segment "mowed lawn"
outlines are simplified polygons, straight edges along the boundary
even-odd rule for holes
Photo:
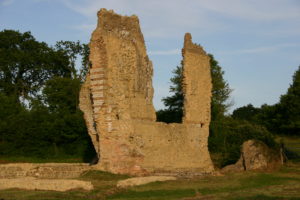
[[[288,199],[292,200],[296,199],[300,199],[300,163],[294,163],[290,162],[279,171],[270,173],[249,172],[225,175],[223,176],[213,176],[201,177],[190,179],[180,179],[175,181],[159,182],[149,184],[125,189],[118,189],[116,186],[117,181],[129,177],[122,175],[115,175],[98,171],[90,171],[81,176],[80,179],[92,181],[96,189],[89,192],[81,190],[74,190],[66,192],[36,191],[28,191],[16,189],[6,190],[0,191],[0,199],[9,200],[100,200],[104,199],[125,200],[172,200],[183,199],[187,200],[206,199],[258,199],[256,200],[265,199]]]

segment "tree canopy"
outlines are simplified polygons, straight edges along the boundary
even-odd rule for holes
[[[218,61],[215,60],[213,55],[209,53],[211,70],[212,84],[213,88],[212,89],[211,111],[211,117],[212,121],[224,116],[224,115],[228,110],[230,108],[231,104],[229,101],[232,90],[229,86],[228,82],[224,79],[223,74],[224,76],[224,72],[218,62]]]
[[[163,98],[162,100],[167,108],[157,112],[157,120],[169,123],[174,122],[180,123],[182,121],[183,109],[183,102],[184,100],[182,88],[182,77],[183,79],[182,71],[183,67],[181,61],[181,65],[176,67],[173,72],[174,76],[170,80],[172,85],[170,87],[170,91],[173,95]],[[209,54],[210,60],[210,64],[213,89],[212,87],[211,115],[212,121],[220,117],[223,117],[225,113],[230,106],[228,102],[230,96],[231,90],[227,81],[223,79],[224,72],[217,62],[214,58],[212,54]]]
[[[37,41],[29,32],[22,33],[12,30],[5,30],[0,32],[0,144],[0,157],[10,157],[22,156],[49,159],[62,158],[70,158],[83,159],[86,161],[96,155],[88,135],[82,113],[78,107],[79,91],[86,72],[88,64],[87,60],[89,52],[88,46],[79,42],[65,41],[60,41],[53,47],[47,45],[46,43]],[[80,69],[76,69],[76,61],[81,58],[82,64]]]
[[[256,110],[253,112],[246,118],[241,115],[241,111],[245,111],[247,108],[249,113],[249,108],[245,107],[238,108],[234,110],[232,116],[237,119],[242,119],[250,121],[253,123],[259,124],[265,126],[267,129],[275,134],[294,135],[300,135],[300,65],[293,75],[292,83],[285,94],[281,96],[279,102],[273,105],[269,105],[265,104],[258,108],[251,107],[252,110]]]
[[[232,116],[235,119],[246,120],[252,122],[254,122],[256,120],[255,117],[259,112],[260,111],[259,109],[254,107],[252,104],[247,104],[249,105],[238,108],[233,111]]]
[[[168,123],[175,123],[173,122],[179,123],[182,121],[183,111],[183,102],[184,100],[182,88],[182,77],[183,79],[182,72],[182,62],[181,65],[176,67],[176,68],[173,72],[174,76],[170,80],[172,84],[170,87],[170,92],[174,94],[173,95],[168,97],[163,98],[162,100],[167,109],[157,111],[157,121],[162,121]]]
[[[300,65],[293,76],[293,81],[289,88],[288,87],[287,93],[281,96],[279,104],[280,120],[280,126],[279,128],[282,133],[286,134],[295,135],[299,135],[300,137]]]
[[[45,83],[48,80],[55,76],[70,77],[71,69],[70,71],[68,56],[62,51],[51,48],[45,43],[36,41],[30,32],[21,33],[17,31],[9,30],[0,31],[0,91],[9,96],[14,96],[16,100],[23,98],[27,99],[34,96],[38,93]]]

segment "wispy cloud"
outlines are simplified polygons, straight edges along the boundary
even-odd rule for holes
[[[72,26],[71,28],[85,32],[91,33],[96,27],[96,24],[82,24],[80,25]]]
[[[7,6],[13,3],[15,1],[13,0],[1,0],[0,3],[1,6]]]
[[[171,15],[176,15],[180,17],[185,16],[190,16],[190,12],[198,11],[199,14],[202,11],[213,11],[225,15],[246,18],[252,20],[275,20],[296,18],[300,17],[300,10],[299,3],[292,0],[253,0],[249,1],[239,0],[225,0],[227,1],[219,0],[191,0],[187,2],[180,0],[167,0],[163,1],[159,0],[146,1],[132,0],[80,0],[75,3],[74,0],[63,0],[66,5],[70,8],[86,16],[93,16],[101,7],[111,8],[125,14],[131,14],[136,12],[143,13],[146,15],[154,15],[157,13],[164,11],[165,14],[174,13]]]
[[[193,32],[194,34],[198,29],[200,34],[213,31],[220,31],[225,28],[222,24],[206,15],[206,11],[202,9],[196,1],[192,0],[193,4],[178,0],[168,0],[162,1],[154,0],[150,1],[130,0],[80,0],[76,3],[72,0],[63,0],[64,4],[70,9],[81,14],[91,20],[96,20],[96,13],[101,8],[113,9],[116,12],[123,15],[130,15],[135,14],[139,16],[142,29],[146,37],[156,37],[160,38],[165,37],[176,37],[184,35],[185,31]]]
[[[260,20],[269,21],[291,19],[298,19],[300,16],[300,10],[299,3],[296,7],[297,2],[291,0],[263,0],[265,1],[257,0],[246,1],[242,0],[225,0],[227,1],[214,0],[206,1],[201,1],[201,6],[207,9],[224,15],[247,19],[251,21],[256,20]]]
[[[252,23],[273,23],[286,22],[291,23],[290,33],[294,33],[295,30],[300,30],[295,24],[299,24],[300,14],[300,3],[293,0],[253,0],[249,1],[241,0],[191,0],[187,1],[177,0],[153,0],[149,1],[131,0],[62,0],[65,6],[74,11],[77,12],[91,20],[95,21],[97,11],[101,8],[113,9],[118,13],[125,15],[130,15],[135,14],[139,16],[143,32],[144,32],[146,37],[153,37],[157,38],[170,37],[182,37],[185,31],[191,32],[198,35],[207,35],[212,33],[228,31],[239,28],[234,26],[228,22],[228,18],[242,21],[243,24]],[[270,29],[266,29],[262,28],[264,32],[272,33],[282,29],[282,27],[275,26]],[[262,30],[250,29],[255,32]],[[289,27],[284,28],[289,29]]]
[[[171,50],[156,51],[149,51],[149,55],[179,55],[181,53],[180,49],[173,49]]]
[[[283,49],[295,47],[299,47],[300,45],[300,44],[287,43],[285,44],[280,44],[268,46],[264,46],[251,48],[245,49],[236,50],[232,51],[220,52],[222,54],[256,54],[267,53],[271,53],[277,51],[279,51]]]

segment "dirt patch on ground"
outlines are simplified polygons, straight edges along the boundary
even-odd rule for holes
[[[131,178],[119,181],[117,184],[117,187],[121,187],[121,188],[133,186],[142,185],[147,184],[153,182],[158,182],[172,180],[176,180],[176,177],[168,176],[149,176],[147,177],[139,177]]]

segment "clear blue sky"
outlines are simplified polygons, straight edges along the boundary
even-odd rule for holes
[[[280,95],[285,93],[292,79],[292,75],[300,64],[300,0],[184,0],[60,0],[0,0],[0,30],[9,29],[24,31],[31,31],[37,40],[46,42],[52,45],[59,40],[68,40],[88,42],[92,31],[96,25],[96,13],[101,8],[114,9],[118,14],[129,15],[136,14],[139,18],[149,55],[154,65],[154,87],[155,91],[154,104],[157,109],[162,108],[161,98],[168,95],[170,83],[171,71],[180,63],[184,32],[190,32],[193,37],[193,41],[202,45],[207,52],[212,53],[219,62],[225,72],[224,76],[233,90],[232,97],[234,104],[233,109],[251,103],[255,106],[259,106],[264,103],[271,104],[278,102]]]

